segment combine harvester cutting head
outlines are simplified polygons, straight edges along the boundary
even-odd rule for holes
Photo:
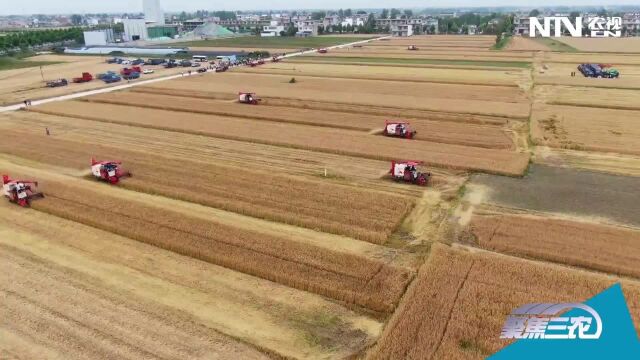
[[[37,191],[38,182],[28,180],[11,180],[8,175],[3,175],[3,190],[4,196],[8,198],[10,202],[18,204],[19,206],[26,207],[30,206],[31,200],[37,198],[44,198],[43,194]]]
[[[415,168],[422,163],[415,161],[392,161],[391,166],[390,173],[396,181],[403,181],[421,186],[426,186],[431,176],[431,173],[424,173],[420,172]]]
[[[255,93],[245,92],[239,92],[238,95],[238,99],[239,103],[255,105],[257,105],[259,101],[262,101],[262,99],[258,98]]]
[[[398,137],[410,139],[414,138],[417,132],[417,131],[411,129],[410,123],[406,122],[390,122],[385,122],[385,127],[383,131],[384,135],[392,137]]]
[[[100,180],[106,181],[111,184],[117,184],[121,178],[125,177],[129,177],[132,175],[127,171],[122,170],[121,163],[120,161],[96,161],[93,157],[91,163],[91,171],[93,176]]]

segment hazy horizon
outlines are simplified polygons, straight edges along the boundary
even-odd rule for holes
[[[431,8],[478,7],[539,7],[570,6],[599,7],[629,5],[640,6],[640,0],[616,0],[605,2],[594,0],[577,1],[573,0],[539,1],[520,1],[500,0],[488,3],[475,0],[457,0],[449,2],[445,5],[439,2],[431,2],[427,3],[421,0],[384,1],[380,0],[353,0],[348,2],[336,0],[313,0],[302,3],[290,0],[280,0],[270,1],[267,8],[264,1],[249,0],[227,6],[204,0],[193,0],[186,2],[182,0],[161,0],[161,6],[165,12],[174,12],[204,10],[214,11],[223,10],[256,10],[260,9],[283,10],[293,9],[386,8],[412,8],[416,9]],[[0,7],[0,15],[63,14],[108,13],[135,13],[142,12],[142,0],[114,0],[97,2],[82,0],[51,1],[43,0],[32,0],[20,2],[12,2],[7,5]]]

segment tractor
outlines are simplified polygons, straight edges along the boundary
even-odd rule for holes
[[[419,50],[418,49],[418,47],[414,45],[409,45],[407,49],[411,51]]]
[[[419,172],[416,168],[417,165],[420,165],[420,162],[414,161],[392,161],[391,166],[390,173],[395,181],[402,181],[415,184],[421,186],[426,186],[431,176],[431,173],[425,173]]]
[[[262,101],[262,99],[258,98],[255,93],[243,92],[239,92],[238,95],[238,99],[239,103],[246,104],[257,105],[259,101]]]
[[[324,54],[328,53],[328,49],[324,48],[322,48],[318,50],[318,53],[323,54]]]
[[[415,137],[417,131],[411,129],[410,123],[406,122],[389,122],[387,121],[383,130],[383,134],[387,136],[394,137],[398,137],[402,138],[411,139]]]
[[[127,171],[123,171],[121,165],[121,161],[96,161],[94,157],[91,160],[91,171],[93,176],[100,180],[105,181],[111,184],[117,184],[121,178],[125,177],[129,177],[132,175]]]
[[[22,207],[26,207],[30,206],[31,200],[37,198],[44,198],[43,194],[37,191],[38,183],[30,180],[11,180],[8,175],[3,175],[3,190],[4,196],[8,198],[10,202],[15,203]]]

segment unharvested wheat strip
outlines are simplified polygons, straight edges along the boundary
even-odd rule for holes
[[[383,128],[386,121],[390,121],[389,117],[306,109],[302,109],[272,106],[268,107],[249,107],[240,104],[183,97],[143,93],[124,92],[96,95],[85,100],[90,102],[151,108],[184,112],[237,117],[258,120],[293,123],[351,130],[370,131]],[[464,124],[460,124],[449,122],[414,119],[402,119],[412,121],[412,127],[418,132],[415,139],[445,143],[475,146],[487,148],[508,149],[512,148],[513,144],[503,130],[495,126]]]
[[[289,82],[292,75],[277,75],[237,73],[226,73],[220,76],[221,80],[212,83],[204,78],[180,79],[163,83],[158,87],[165,88],[170,87],[176,91],[189,90],[222,92],[236,97],[239,89],[250,89],[265,98],[287,99],[299,102],[316,101],[333,103],[388,107],[403,110],[415,109],[468,114],[475,114],[519,118],[527,118],[529,113],[528,99],[522,90],[509,87],[497,87],[473,85],[437,84],[416,83],[410,84],[400,81],[383,81],[348,79],[331,79],[316,77],[296,77],[297,83],[293,86]],[[154,88],[153,84],[147,88]]]
[[[246,215],[353,237],[379,244],[383,243],[414,205],[411,199],[324,183],[318,183],[237,168],[166,158],[114,148],[62,140],[51,141],[42,135],[17,134],[8,141],[0,143],[0,148],[4,153],[37,161],[82,169],[87,167],[87,161],[92,157],[124,160],[128,168],[136,175],[121,185],[139,191],[167,196]],[[189,187],[184,186],[185,174],[189,174]]]
[[[622,275],[640,278],[640,232],[612,226],[538,217],[509,215],[481,216],[477,215],[472,218],[471,230],[476,237],[479,245],[485,248],[510,254],[536,258]]]
[[[120,353],[120,357],[132,352],[147,352],[146,356],[168,358],[208,358],[213,354],[246,358],[262,358],[261,353],[220,333],[226,334],[272,354],[297,357],[343,357],[358,351],[366,339],[377,336],[380,326],[377,321],[354,313],[321,297],[195,260],[82,225],[33,211],[16,219],[11,208],[2,204],[0,208],[0,238],[2,265],[18,280],[7,285],[10,291],[30,301],[32,312],[18,302],[7,308],[21,319],[15,322],[5,317],[3,324],[15,333],[19,330],[28,337],[26,342],[45,341],[49,350],[59,349],[68,355],[93,344],[95,349],[85,349],[84,353],[98,350],[103,358],[112,353]],[[314,316],[337,316],[341,321],[320,331],[314,324]],[[332,345],[331,349],[318,347],[300,340],[306,336],[319,337]],[[82,328],[99,330],[99,337],[109,336],[102,342],[83,337]],[[34,324],[52,324],[69,319],[63,328],[37,328]],[[56,317],[49,319],[38,315],[46,308],[55,308]]]
[[[69,188],[65,185],[51,181],[42,187],[48,198],[33,204],[34,208],[95,227],[109,231],[186,255],[299,288],[333,297],[340,300],[356,304],[378,311],[392,311],[410,277],[408,271],[352,255],[342,254],[241,229],[203,221],[174,212],[144,205],[133,201],[128,203],[92,192],[83,192],[77,187]]]
[[[405,359],[450,358],[484,359],[508,344],[498,338],[505,318],[514,309],[527,303],[538,302],[550,303],[583,301],[590,298],[617,282],[622,282],[623,287],[633,319],[640,320],[640,283],[633,281],[625,281],[607,276],[485,252],[437,244],[432,247],[429,259],[420,270],[417,278],[375,346],[367,356],[372,359],[401,358]]]
[[[80,102],[46,104],[33,110],[42,113],[82,118],[97,121],[101,121],[197,134],[236,140],[283,146],[384,160],[396,160],[400,154],[405,158],[423,161],[427,164],[446,168],[472,170],[515,176],[522,175],[528,164],[528,155],[504,151],[422,141],[404,141],[383,137],[376,137],[354,131],[323,128],[311,128],[307,126],[275,123],[267,124],[241,119],[230,121],[222,117],[192,113],[187,122],[180,118],[179,113],[162,110],[148,109],[137,109],[133,113],[130,107],[106,104],[88,104]]]
[[[327,64],[297,63],[293,65],[287,62],[271,64],[265,67],[255,68],[247,67],[238,69],[234,72],[265,74],[320,77],[327,78],[380,80],[385,82],[396,81],[402,81],[407,83],[420,82],[439,84],[480,85],[500,86],[517,88],[517,81],[519,77],[516,71],[489,72],[465,69],[458,69],[454,71],[446,69],[428,68],[378,67],[373,68],[339,63]]]
[[[303,102],[293,99],[268,97],[270,98],[263,98],[261,105],[309,110],[332,111],[351,114],[380,116],[411,119],[444,121],[459,122],[488,125],[502,125],[506,124],[508,120],[504,117],[473,114],[466,114],[415,109],[403,109],[373,105],[364,105],[306,100]],[[131,88],[128,93],[141,93],[157,95],[163,95],[193,99],[202,99],[235,102],[236,96],[230,94],[211,91],[187,90],[179,90],[168,88],[161,88],[157,87],[153,88],[142,86]]]

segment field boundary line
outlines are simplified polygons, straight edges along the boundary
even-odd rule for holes
[[[442,333],[437,345],[434,350],[429,357],[430,358],[436,354],[442,344],[443,341],[448,330],[449,325],[453,315],[459,296],[467,281],[472,269],[475,264],[475,259],[473,259],[471,264],[467,270],[467,271],[457,290],[455,297],[453,300],[452,305],[450,309],[445,327]],[[424,317],[421,323],[421,327],[424,321]]]

